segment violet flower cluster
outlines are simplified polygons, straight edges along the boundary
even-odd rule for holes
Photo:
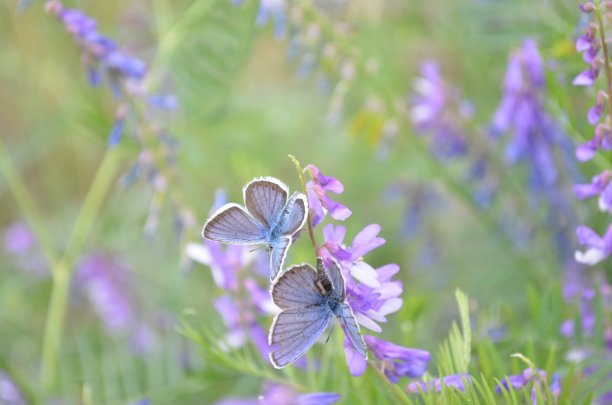
[[[414,82],[414,92],[411,96],[411,102],[410,119],[416,130],[421,135],[425,135],[431,138],[430,146],[431,151],[437,158],[454,158],[466,155],[468,147],[467,135],[464,129],[465,125],[472,117],[472,108],[468,102],[461,99],[457,91],[446,86],[442,78],[438,64],[433,61],[424,61],[421,66],[421,74]],[[455,105],[460,106],[456,110]]]
[[[500,180],[500,174],[495,172],[487,146],[484,142],[470,139],[473,135],[469,129],[472,124],[473,108],[471,102],[462,98],[460,92],[446,83],[442,77],[439,66],[435,61],[427,60],[422,63],[420,76],[415,80],[413,85],[414,89],[408,100],[409,109],[408,116],[417,134],[425,139],[433,156],[437,158],[442,164],[448,164],[452,161],[461,160],[468,166],[467,172],[463,174],[465,182],[469,184],[474,201],[480,206],[487,208],[491,205],[496,194]]]
[[[573,85],[593,87],[601,70],[610,68],[609,62],[604,59],[602,53],[607,44],[602,44],[601,37],[606,35],[602,31],[605,27],[592,20],[587,27],[584,33],[576,40],[576,48],[578,52],[582,53],[584,61],[591,66],[574,78]],[[595,127],[592,139],[581,145],[576,150],[576,157],[581,161],[587,161],[593,158],[600,149],[607,151],[612,149],[611,131],[609,94],[604,90],[600,90],[597,94],[594,106],[589,110],[587,120]],[[577,228],[578,242],[586,248],[585,252],[577,251],[575,255],[576,262],[590,265],[596,265],[612,254],[612,223],[602,236],[587,226],[581,226]],[[605,170],[599,174],[593,177],[590,183],[584,184],[577,184],[574,188],[574,192],[579,199],[598,197],[598,204],[600,211],[612,213],[612,189],[609,185],[612,175],[610,171]],[[582,12],[586,14],[601,13],[592,1],[581,5]]]
[[[542,204],[546,207],[546,222],[548,227],[553,230],[553,240],[558,252],[567,256],[561,258],[563,264],[568,265],[573,259],[565,253],[572,250],[573,231],[576,221],[575,211],[565,189],[570,187],[571,182],[579,178],[578,171],[572,157],[573,145],[570,139],[561,129],[547,111],[545,107],[546,83],[544,63],[535,41],[527,38],[521,47],[510,55],[503,85],[503,97],[493,117],[490,133],[495,137],[508,132],[512,135],[506,146],[505,155],[507,163],[513,165],[523,162],[529,168],[530,206],[535,209]]]
[[[393,280],[393,276],[400,270],[397,264],[387,264],[376,269],[363,260],[363,256],[385,243],[384,239],[378,236],[381,230],[380,225],[372,224],[367,226],[355,236],[350,245],[345,244],[346,228],[341,225],[326,224],[323,229],[324,242],[317,250],[317,255],[328,262],[333,259],[337,262],[346,280],[346,292],[347,300],[358,322],[361,326],[374,332],[383,332],[379,323],[387,323],[387,316],[399,310],[403,303],[402,295],[403,289],[401,281]],[[426,351],[406,348],[370,335],[365,335],[364,339],[373,356],[377,365],[393,383],[397,383],[401,377],[417,378],[425,373],[430,356]],[[331,200],[327,193],[339,194],[343,189],[342,183],[333,177],[325,176],[315,165],[308,165],[305,170],[310,174],[312,180],[308,182],[307,187],[309,194],[309,205],[312,217],[318,219],[314,222],[319,225],[328,213],[334,218],[334,207],[339,206]],[[363,375],[367,366],[367,361],[357,354],[349,340],[345,337],[344,346],[346,359],[351,374],[356,376]],[[342,212],[351,214],[347,208],[343,206]],[[321,206],[330,208],[321,210]]]
[[[260,286],[266,282],[269,271],[266,255],[256,254],[250,254],[252,247],[241,245],[227,245],[205,239],[204,243],[191,243],[187,245],[187,255],[193,260],[210,268],[215,285],[224,293],[214,301],[214,306],[228,328],[223,343],[225,350],[236,349],[245,345],[250,337],[264,360],[269,363],[269,353],[268,336],[263,327],[259,324],[257,314],[269,316],[277,312],[267,290]],[[227,202],[224,191],[217,191],[215,203],[210,212],[212,214]]]
[[[75,282],[76,289],[89,303],[93,311],[101,321],[105,330],[110,336],[126,338],[133,353],[139,355],[143,355],[153,352],[157,346],[157,323],[165,324],[164,319],[153,323],[143,318],[144,312],[139,310],[134,296],[129,292],[133,290],[130,268],[117,257],[112,255],[99,252],[93,252],[83,256],[77,264]]]
[[[196,227],[192,210],[184,205],[184,199],[169,188],[175,174],[175,165],[178,142],[170,133],[167,122],[171,115],[178,107],[177,98],[171,94],[155,94],[149,91],[145,82],[149,69],[145,62],[131,55],[111,39],[98,31],[97,22],[80,10],[63,7],[61,2],[54,0],[46,1],[46,10],[60,21],[81,50],[81,60],[87,72],[90,84],[94,86],[106,83],[118,102],[114,123],[108,132],[108,147],[116,147],[125,134],[130,134],[132,139],[140,146],[140,152],[134,164],[125,175],[122,182],[125,187],[138,179],[143,180],[151,186],[154,192],[145,226],[145,234],[150,235],[156,230],[162,205],[168,195],[173,206],[176,226],[178,233]]]

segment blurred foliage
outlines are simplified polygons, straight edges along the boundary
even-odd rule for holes
[[[368,223],[380,223],[387,243],[368,259],[373,264],[398,262],[404,287],[404,306],[385,327],[384,337],[403,345],[435,351],[451,329],[450,336],[432,363],[448,374],[452,355],[471,347],[472,356],[454,362],[455,366],[467,361],[475,383],[465,394],[448,388],[440,395],[406,396],[403,385],[393,386],[370,368],[362,378],[349,377],[342,355],[340,333],[334,333],[329,345],[314,348],[308,356],[321,362],[320,372],[287,369],[279,373],[263,362],[251,347],[228,353],[217,346],[223,323],[210,302],[218,295],[208,269],[198,265],[181,270],[182,245],[177,241],[167,206],[153,238],[142,237],[151,192],[148,186],[114,187],[88,238],[86,250],[108,251],[125,258],[133,272],[133,294],[142,305],[142,316],[153,320],[160,311],[168,314],[168,324],[160,331],[155,355],[134,356],[123,340],[107,336],[94,316],[84,314],[78,303],[70,303],[62,345],[59,395],[72,403],[128,404],[146,397],[153,403],[212,403],[226,396],[257,396],[263,379],[288,384],[303,392],[326,391],[342,393],[344,403],[446,403],[528,403],[531,387],[501,395],[494,393],[497,378],[523,370],[526,366],[509,354],[520,352],[550,374],[564,372],[562,403],[588,403],[589,392],[611,390],[600,382],[612,369],[603,363],[591,381],[572,381],[584,365],[559,370],[568,342],[559,336],[559,325],[567,316],[561,295],[561,270],[549,245],[528,246],[524,251],[513,250],[463,195],[455,166],[440,167],[405,122],[384,159],[378,152],[387,113],[394,116],[394,103],[407,97],[422,59],[436,59],[441,63],[445,78],[474,103],[477,122],[488,123],[498,102],[508,54],[528,35],[537,39],[546,58],[559,69],[548,78],[551,95],[549,106],[577,142],[590,135],[584,116],[592,98],[569,84],[581,66],[572,44],[583,23],[572,0],[491,0],[340,2],[338,7],[299,0],[328,41],[357,61],[358,80],[349,88],[342,117],[336,125],[329,124],[330,93],[318,89],[316,73],[299,75],[299,61],[287,58],[288,41],[274,37],[271,26],[256,26],[258,1],[246,0],[235,6],[229,0],[65,2],[94,16],[103,31],[152,65],[148,85],[177,93],[181,105],[169,128],[179,141],[176,184],[196,211],[198,226],[204,223],[218,187],[227,189],[230,201],[241,201],[241,187],[254,176],[273,175],[295,188],[299,183],[287,154],[295,154],[303,164],[312,162],[344,183],[346,191],[339,199],[353,210],[347,233],[351,237]],[[61,249],[106,147],[106,137],[112,125],[116,102],[108,91],[89,86],[75,46],[59,24],[44,12],[41,0],[19,12],[13,0],[0,4],[0,134],[38,207],[55,246]],[[0,368],[7,371],[36,403],[39,354],[52,281],[28,279],[5,255],[0,263]],[[386,196],[391,184],[398,182],[430,182],[443,197],[445,206],[430,218],[441,260],[427,266],[418,263],[422,247],[403,238],[400,225],[411,196],[391,202]],[[24,219],[4,180],[0,178],[0,226]],[[128,138],[122,142],[121,165],[125,174],[139,152]],[[471,317],[467,320],[468,299],[461,301],[461,327],[449,325],[458,316],[453,293],[458,287],[468,294]],[[294,246],[289,263],[308,260],[311,254],[305,242]],[[489,327],[504,325],[505,337],[493,342]],[[540,404],[551,395],[548,385],[537,391]],[[382,110],[366,108],[371,98],[383,104]],[[525,184],[524,174],[514,169],[509,176]],[[588,176],[608,161],[585,166]],[[181,321],[185,308],[192,308],[193,316]],[[547,239],[546,228],[539,223],[538,234]],[[472,327],[471,345],[464,334]],[[524,267],[525,262],[537,269],[537,274]],[[339,35],[336,23],[347,29]]]

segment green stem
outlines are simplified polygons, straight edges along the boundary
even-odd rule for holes
[[[59,351],[60,343],[66,310],[67,305],[68,289],[70,282],[70,269],[63,261],[55,267],[53,273],[53,284],[50,301],[49,308],[47,315],[44,336],[42,358],[42,372],[41,379],[44,388],[48,394],[55,386],[55,374],[58,365]]]
[[[309,236],[314,249],[317,255],[318,244],[314,232],[312,225],[310,210],[307,205],[307,223]],[[307,193],[306,182],[304,176],[303,170],[299,162],[293,155],[289,154],[289,158],[291,159],[295,166],[299,174],[300,180],[305,196],[309,195]]]
[[[93,225],[98,217],[99,212],[106,195],[113,182],[119,164],[119,152],[117,148],[107,150],[84,201],[67,244],[61,261],[53,267],[53,283],[50,302],[47,317],[43,343],[42,366],[42,381],[43,387],[48,394],[54,389],[55,390],[61,339],[66,310],[69,287],[74,265],[77,255],[81,252]]]
[[[610,119],[610,123],[612,126],[612,72],[609,59],[609,52],[605,34],[604,25],[601,9],[600,2],[601,1],[597,0],[595,2],[597,19],[599,28],[600,39],[601,41],[604,58],[604,68],[607,82],[608,98],[608,112]]]
[[[13,164],[9,152],[4,143],[0,141],[0,173],[5,179],[6,183],[18,205],[24,217],[27,224],[35,235],[37,240],[52,267],[58,260],[49,236],[44,227],[41,215],[33,199],[27,189],[23,180]]]
[[[413,403],[407,396],[397,385],[390,382],[386,376],[383,371],[380,370],[377,366],[372,360],[368,360],[371,369],[373,369],[376,374],[381,381],[386,385],[390,393],[397,399],[396,403],[409,405]]]
[[[114,181],[119,164],[120,153],[117,148],[109,148],[106,152],[84,201],[65,249],[63,259],[70,267],[77,256],[90,233],[92,227],[96,220],[101,207],[107,193]]]

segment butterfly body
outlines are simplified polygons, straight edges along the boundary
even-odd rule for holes
[[[283,310],[275,319],[270,330],[269,342],[273,349],[270,355],[271,363],[278,368],[282,368],[298,359],[312,346],[324,331],[335,316],[340,322],[343,329],[359,354],[366,358],[366,346],[360,334],[359,327],[347,302],[342,274],[335,263],[330,266],[328,275],[319,258],[316,270],[308,265],[294,266],[283,273],[272,287],[271,293],[274,303]]]
[[[288,249],[292,242],[294,235],[303,227],[307,216],[305,195],[296,192],[288,199],[288,188],[279,180],[272,178],[254,179],[244,187],[243,194],[246,208],[236,204],[227,204],[219,209],[205,224],[202,233],[205,238],[222,243],[250,245],[263,245],[270,254],[270,276],[271,280],[275,279],[281,269]]]

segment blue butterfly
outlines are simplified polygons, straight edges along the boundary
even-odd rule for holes
[[[274,318],[269,335],[269,343],[271,347],[270,360],[274,367],[283,368],[300,358],[318,339],[328,326],[334,315],[339,320],[345,333],[358,353],[367,360],[366,346],[351,308],[346,302],[345,283],[340,270],[334,261],[326,272],[322,260],[318,257],[316,270],[307,264],[292,267],[283,273],[272,286],[271,293],[273,302],[283,310]]]
[[[238,204],[227,204],[217,210],[204,226],[202,234],[207,239],[223,243],[249,245],[265,245],[270,254],[270,279],[274,280],[281,269],[294,234],[304,226],[307,216],[305,195],[296,192],[288,199],[288,187],[275,178],[266,177],[249,182],[244,188],[243,192],[246,209]]]

